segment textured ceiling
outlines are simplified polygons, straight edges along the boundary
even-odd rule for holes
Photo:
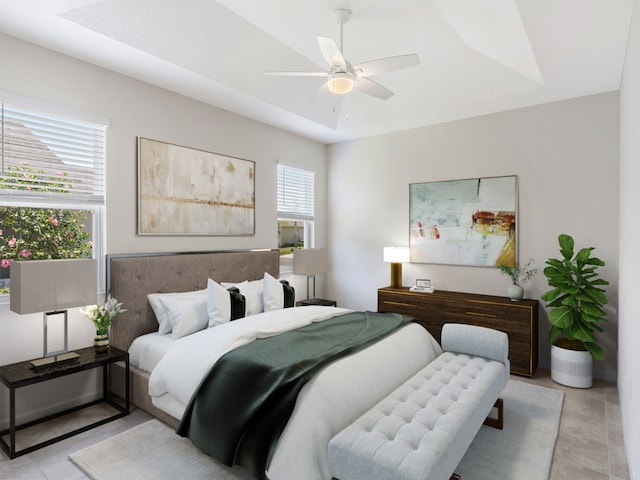
[[[0,31],[226,109],[326,143],[334,142],[619,89],[633,0],[252,0],[1,0],[0,5]],[[344,26],[344,55],[353,65],[378,58],[411,53],[419,55],[420,65],[372,77],[395,94],[385,101],[355,91],[342,97],[328,93],[321,77],[267,76],[264,72],[277,70],[314,71],[329,70],[318,46],[317,35],[333,37],[339,44],[340,27],[331,14],[337,7],[352,10],[352,17]]]

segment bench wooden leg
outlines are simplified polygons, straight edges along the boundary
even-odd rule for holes
[[[485,419],[484,424],[488,426],[502,430],[503,428],[503,398],[498,398],[495,403],[493,407],[497,409],[497,418],[492,418],[494,417],[489,416]]]

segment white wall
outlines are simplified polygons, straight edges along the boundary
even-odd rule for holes
[[[609,281],[609,323],[600,339],[607,353],[606,360],[594,364],[595,376],[616,380],[616,359],[618,268],[618,125],[619,113],[617,93],[608,93],[359,140],[330,146],[328,152],[328,245],[332,255],[327,294],[343,306],[359,309],[377,310],[377,288],[389,285],[389,265],[382,262],[383,246],[408,245],[408,184],[422,182],[517,174],[519,182],[519,260],[533,259],[541,272],[525,286],[527,298],[537,298],[548,289],[541,271],[547,258],[558,257],[557,237],[561,232],[573,235],[579,247],[595,246],[598,256],[608,264],[601,272]],[[423,264],[404,264],[404,285],[413,285],[416,278],[430,278],[436,289],[504,295],[510,282],[497,269]],[[550,366],[546,312],[541,309],[539,344],[540,365]]]
[[[107,170],[106,253],[173,252],[277,247],[276,178],[277,161],[316,172],[316,191],[320,200],[317,205],[315,229],[318,246],[324,246],[325,231],[326,149],[324,145],[178,95],[136,80],[0,34],[0,57],[2,61],[0,92],[53,104],[72,110],[108,118],[110,123],[107,133]],[[240,237],[198,237],[136,236],[136,135],[256,161],[256,235]],[[42,356],[42,321],[40,315],[19,316],[9,311],[8,303],[0,304],[0,365]],[[85,347],[92,343],[94,331],[89,321],[83,318],[76,309],[70,313],[70,349]],[[37,410],[27,397],[18,400]],[[304,294],[305,281],[301,278],[298,290]],[[4,403],[0,394],[0,412],[5,412]],[[93,391],[95,385],[91,384],[85,390]],[[51,393],[44,389],[43,398]]]
[[[640,207],[640,190],[637,185],[640,180],[640,137],[637,130],[640,125],[640,0],[635,0],[621,91],[621,121],[620,200],[620,281],[619,304],[619,356],[618,385],[627,457],[632,479],[640,479],[640,410],[638,406],[640,399],[640,350],[637,345],[640,334],[640,322],[638,310],[638,293],[640,289],[640,278],[638,274],[640,263],[640,252],[637,239],[640,235],[639,211]]]

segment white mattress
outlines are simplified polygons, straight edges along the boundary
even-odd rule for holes
[[[163,335],[154,332],[139,337],[134,340],[129,348],[130,362],[131,366],[138,368],[147,372],[152,372],[158,363],[176,340],[173,339],[171,333]]]

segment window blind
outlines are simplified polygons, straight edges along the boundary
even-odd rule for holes
[[[286,166],[279,164],[277,172],[277,209],[279,218],[295,220],[308,220],[312,221],[314,218],[314,172]]]
[[[13,105],[2,103],[0,115],[0,197],[27,196],[31,198],[41,198],[63,203],[83,201],[104,204],[105,190],[105,146],[106,126],[88,122],[42,114]]]

